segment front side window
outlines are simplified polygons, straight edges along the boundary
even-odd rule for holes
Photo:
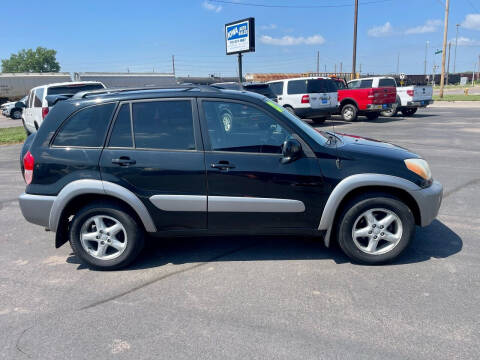
[[[356,89],[360,88],[360,81],[358,80],[354,80],[356,81],[352,81],[348,83],[348,88],[351,89]]]
[[[193,125],[192,105],[190,100],[169,100],[167,101],[158,101],[138,102],[132,104],[132,111],[134,128],[135,148],[160,149],[185,150],[196,150]]]
[[[218,101],[203,101],[202,103],[207,124],[209,137],[212,150],[219,151],[258,153],[280,154],[282,151],[282,144],[291,134],[279,124],[273,117],[253,106],[241,103]]]
[[[111,117],[115,107],[115,103],[108,103],[110,104],[105,104],[88,107],[78,111],[65,122],[56,136],[52,145],[58,146],[77,147],[102,147],[104,140]]]

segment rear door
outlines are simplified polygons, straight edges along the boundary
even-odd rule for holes
[[[120,104],[107,144],[102,154],[100,162],[103,180],[112,182],[127,188],[138,196],[148,209],[156,225],[158,231],[169,230],[188,230],[207,229],[207,198],[204,154],[197,116],[195,100],[191,98],[175,98],[125,102]]]
[[[379,104],[388,104],[395,103],[396,101],[396,83],[394,79],[390,78],[380,78],[378,82],[378,86],[379,90],[380,90],[379,95],[376,96],[376,103]]]

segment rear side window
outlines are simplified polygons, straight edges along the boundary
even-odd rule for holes
[[[288,94],[303,94],[307,93],[307,85],[306,87],[307,81],[305,80],[293,80],[288,82],[288,85],[287,90]]]
[[[372,86],[373,80],[371,79],[367,80],[361,80],[360,88],[371,88]]]
[[[42,107],[43,96],[44,92],[44,88],[43,87],[36,89],[34,96],[34,106],[32,107]]]
[[[76,113],[65,122],[56,136],[53,143],[54,146],[91,147],[99,147],[103,146],[103,142],[106,134],[107,128],[115,107],[115,103],[110,103],[89,107],[81,110]]]
[[[121,106],[121,107],[117,115],[110,138],[109,143],[109,147],[124,147],[128,148],[133,147],[132,133],[130,113],[130,108],[129,104],[125,104]]]
[[[323,93],[336,92],[337,88],[334,83],[333,80],[329,79],[312,79],[307,81],[307,92],[310,93]]]
[[[386,78],[384,79],[380,79],[379,82],[379,87],[396,87],[396,84],[394,79],[390,79]]]
[[[135,148],[159,149],[188,150],[195,150],[195,145],[193,125],[192,106],[190,100],[170,100],[168,101],[157,101],[133,103],[132,107],[132,111],[134,127]]]
[[[276,82],[274,83],[270,83],[269,85],[274,94],[278,96],[283,94],[283,87],[284,83],[282,82]]]

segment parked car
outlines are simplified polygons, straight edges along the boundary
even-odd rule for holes
[[[226,82],[222,83],[215,83],[210,86],[222,89],[238,90],[242,90],[254,92],[262,95],[275,101],[277,101],[277,97],[271,89],[269,85],[264,83],[254,83],[250,82],[241,84],[237,82]]]
[[[336,77],[334,80],[338,89],[339,113],[345,121],[355,121],[359,115],[364,115],[370,120],[377,119],[382,110],[390,109],[396,100],[396,89],[378,78],[368,78],[350,81],[348,84],[342,79]]]
[[[332,79],[323,77],[306,77],[302,78],[295,78],[268,82],[271,88],[276,95],[278,103],[292,113],[301,118],[307,118],[311,119],[316,123],[324,122],[329,116],[337,111],[338,105],[337,88]]]
[[[45,227],[56,233],[55,243],[58,248],[68,240],[80,260],[94,268],[113,269],[128,265],[140,252],[145,234],[168,237],[182,235],[229,234],[287,234],[322,236],[327,247],[333,237],[337,239],[344,252],[355,261],[370,264],[378,264],[393,260],[406,248],[414,234],[416,225],[427,226],[436,217],[442,198],[442,185],[433,179],[427,162],[408,150],[375,140],[348,135],[316,130],[271,100],[258,94],[194,86],[173,89],[84,93],[55,105],[37,133],[27,138],[21,153],[21,167],[27,187],[19,200],[22,213],[28,221]],[[225,131],[221,113],[228,107],[232,114],[242,113],[250,124],[237,130]]]
[[[399,86],[394,78],[390,77],[385,77],[383,81],[389,81],[392,86],[395,84],[397,92],[396,103],[394,107],[383,112],[382,115],[390,117],[396,115],[400,110],[404,116],[413,116],[419,108],[423,108],[426,107],[434,102],[433,97],[433,87],[429,85],[419,85]]]
[[[17,102],[7,102],[2,105],[1,109],[4,116],[10,117],[13,119],[21,119],[22,115],[22,112],[23,108],[21,107],[17,107]],[[27,96],[18,101],[25,103]]]
[[[57,83],[40,86],[31,89],[28,95],[23,112],[23,124],[27,135],[37,131],[52,107],[57,101],[66,99],[78,92],[102,89],[106,88],[101,82],[89,81],[85,82],[75,82]]]

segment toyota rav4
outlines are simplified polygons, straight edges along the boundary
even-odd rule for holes
[[[21,156],[21,167],[27,187],[19,200],[24,218],[56,233],[56,248],[69,241],[75,254],[92,268],[115,269],[129,265],[140,252],[146,235],[161,237],[210,234],[301,234],[321,237],[327,246],[337,240],[341,248],[353,261],[369,264],[385,263],[394,259],[406,248],[414,234],[415,225],[426,226],[437,216],[442,197],[442,185],[433,180],[427,161],[405,149],[384,142],[348,135],[316,130],[276,103],[258,94],[198,86],[185,86],[181,88],[100,90],[80,93],[52,108],[38,132],[26,139]],[[226,112],[230,118],[229,127],[224,124]]]

